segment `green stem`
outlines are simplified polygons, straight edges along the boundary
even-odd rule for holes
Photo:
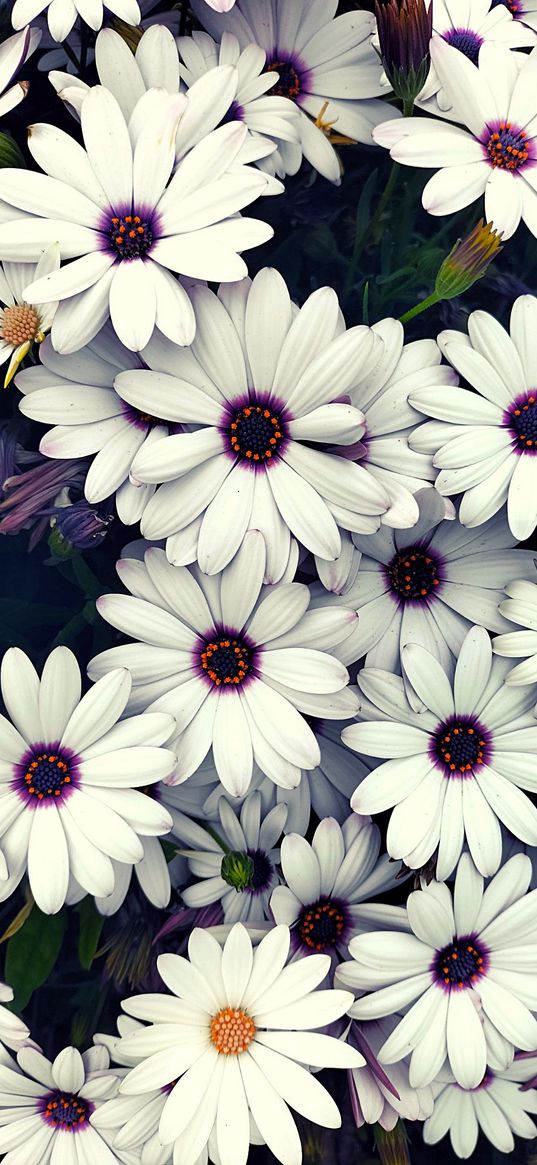
[[[429,308],[441,302],[441,297],[439,297],[435,291],[433,293],[399,317],[400,322],[404,324],[408,322]]]

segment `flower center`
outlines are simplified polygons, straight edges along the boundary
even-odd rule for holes
[[[249,849],[245,851],[231,851],[225,854],[222,860],[220,873],[223,880],[239,892],[247,891],[252,894],[258,894],[268,889],[271,885],[273,873],[273,865],[265,851]]]
[[[516,400],[507,412],[504,422],[511,430],[515,438],[520,452],[532,450],[537,452],[537,395],[525,395]]]
[[[74,1132],[87,1125],[94,1108],[91,1103],[74,1094],[57,1091],[49,1094],[43,1098],[41,1112],[45,1122],[55,1129],[65,1131]]]
[[[123,414],[130,424],[139,429],[145,430],[157,426],[165,426],[169,431],[172,427],[171,423],[155,415],[148,412],[144,412],[131,405],[126,402],[122,402],[122,410]]]
[[[226,1007],[216,1014],[211,1021],[210,1030],[211,1041],[219,1053],[226,1056],[236,1056],[246,1051],[254,1038],[256,1030],[256,1025],[248,1013],[241,1009]]]
[[[28,305],[16,305],[4,307],[2,324],[0,328],[0,336],[7,343],[17,346],[34,339],[39,329],[39,318],[35,309]]]
[[[528,138],[524,130],[508,122],[501,122],[495,130],[491,132],[484,144],[492,167],[515,171],[522,167],[528,160],[529,154]]]
[[[317,902],[304,907],[300,913],[297,924],[297,931],[303,943],[309,948],[320,952],[326,948],[335,946],[341,938],[346,926],[346,919],[344,910],[340,902],[326,898],[320,898]]]
[[[72,782],[71,761],[60,753],[56,752],[53,745],[50,750],[44,749],[32,752],[24,762],[19,770],[21,774],[17,783],[19,790],[37,801],[52,800],[62,797],[70,789]]]
[[[521,0],[492,0],[491,9],[495,8],[500,4],[507,8],[515,18],[523,13],[523,8]]]
[[[112,250],[119,259],[132,259],[145,256],[151,248],[153,241],[153,232],[151,223],[145,220],[139,214],[130,214],[125,216],[115,216],[110,218],[108,232],[109,242]]]
[[[410,546],[405,551],[398,554],[393,558],[387,568],[388,581],[391,589],[398,597],[404,600],[418,600],[427,598],[441,583],[438,561],[432,556],[416,546]]]
[[[275,72],[279,73],[279,79],[274,88],[270,91],[271,95],[275,95],[289,98],[293,100],[300,94],[302,87],[302,79],[294,64],[290,61],[274,59],[266,64],[265,72]]]
[[[272,458],[277,452],[285,435],[282,421],[279,415],[263,404],[251,403],[233,413],[229,429],[229,439],[233,453],[243,459],[255,462],[263,462]]]
[[[466,28],[453,28],[443,34],[443,39],[464,54],[472,63],[477,64],[478,60],[480,47],[483,43],[483,39],[476,33],[470,29]]]
[[[433,969],[441,983],[449,988],[455,987],[464,988],[469,987],[484,975],[486,968],[486,960],[484,951],[479,947],[475,940],[471,936],[467,938],[460,938],[436,954]]]
[[[435,760],[441,764],[447,776],[457,775],[469,772],[483,764],[486,759],[488,746],[486,732],[477,720],[465,720],[455,717],[439,727],[433,739],[433,755]]]
[[[246,678],[251,668],[253,660],[253,649],[244,642],[240,636],[217,635],[213,640],[207,641],[203,644],[200,653],[200,663],[203,670],[214,686],[228,685],[240,685]]]

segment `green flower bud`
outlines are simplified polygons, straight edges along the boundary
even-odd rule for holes
[[[502,249],[501,236],[490,224],[481,219],[466,238],[458,240],[441,265],[436,278],[435,293],[439,300],[451,299],[462,294],[484,275],[490,263]]]
[[[247,853],[240,851],[230,851],[224,855],[221,865],[221,877],[227,884],[235,888],[237,892],[242,892],[250,886],[254,871],[254,864],[252,859]]]

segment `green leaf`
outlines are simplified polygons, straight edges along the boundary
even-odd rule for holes
[[[26,164],[23,156],[17,144],[12,137],[5,133],[0,133],[0,168],[11,167],[26,168]]]
[[[50,916],[43,914],[35,905],[25,924],[8,942],[6,955],[5,976],[13,990],[15,998],[14,1002],[17,1012],[26,1007],[34,991],[46,981],[55,965],[60,952],[67,924],[67,917],[64,909],[58,914]]]
[[[78,954],[81,967],[85,970],[89,970],[95,957],[105,919],[96,910],[93,899],[88,896],[75,908],[79,916],[80,924],[78,944]]]

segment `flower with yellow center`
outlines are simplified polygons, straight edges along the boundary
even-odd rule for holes
[[[340,1127],[338,1107],[316,1077],[303,1066],[348,1068],[364,1064],[362,1055],[343,1041],[316,1031],[344,1015],[353,1001],[352,993],[328,988],[317,990],[331,968],[328,955],[316,954],[288,963],[291,936],[287,926],[274,926],[254,950],[246,927],[236,922],[222,947],[207,929],[194,928],[189,939],[188,959],[171,953],[158,957],[158,970],[170,994],[141,995],[123,1002],[126,1012],[150,1023],[147,1027],[138,1026],[116,1043],[114,1054],[120,1063],[135,1065],[125,1077],[121,1086],[122,1102],[135,1100],[143,1108],[145,1095],[155,1089],[166,1095],[161,1112],[158,1134],[161,1145],[181,1145],[182,1160],[195,1162],[213,1134],[222,1165],[247,1165],[251,1127],[255,1127],[276,1158],[288,1165],[301,1165],[302,1150],[290,1107],[324,1127]],[[108,1128],[117,1115],[118,1104],[104,1105],[97,1122]]]
[[[43,253],[38,263],[33,265],[11,262],[6,262],[0,265],[0,300],[5,306],[0,309],[0,363],[5,363],[9,361],[3,386],[7,387],[34,343],[41,343],[50,329],[57,307],[56,303],[38,304],[27,304],[22,294],[22,288],[29,282],[29,268],[36,279],[58,269],[60,252],[58,243],[53,243]]]

